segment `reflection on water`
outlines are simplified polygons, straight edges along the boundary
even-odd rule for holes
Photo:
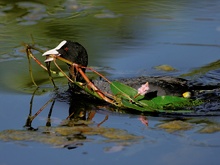
[[[0,132],[0,140],[7,141],[34,141],[49,144],[55,146],[64,147],[70,149],[74,149],[82,145],[86,142],[93,141],[92,136],[101,136],[101,139],[97,138],[97,143],[108,143],[113,142],[117,143],[118,148],[114,149],[106,149],[112,152],[116,152],[120,151],[127,146],[131,145],[137,142],[144,137],[131,134],[124,130],[116,128],[103,127],[102,124],[108,120],[108,114],[98,123],[93,121],[96,114],[96,110],[93,110],[95,105],[94,99],[91,100],[86,96],[74,94],[67,94],[67,92],[62,95],[56,91],[55,97],[47,101],[38,111],[33,114],[34,98],[36,93],[39,92],[37,87],[31,98],[30,103],[30,107],[27,119],[24,126],[25,130],[4,130]],[[69,113],[65,119],[55,127],[51,125],[53,122],[51,120],[56,99],[57,100],[63,100],[70,103],[69,108]],[[39,114],[46,109],[50,109],[49,110],[45,124],[45,126],[39,126],[36,128],[32,128],[32,123],[39,115]],[[84,103],[87,102],[87,104]]]
[[[41,92],[37,87],[31,98],[29,112],[25,122],[23,130],[8,129],[0,132],[0,139],[7,142],[11,141],[16,142],[16,141],[27,142],[32,141],[44,143],[59,147],[62,147],[70,149],[74,149],[79,147],[88,142],[103,143],[116,143],[116,146],[103,149],[107,152],[118,152],[129,146],[130,146],[142,140],[145,136],[132,134],[122,129],[110,127],[102,126],[105,122],[112,122],[108,120],[109,116],[109,112],[103,111],[105,114],[101,121],[97,122],[95,118],[97,111],[106,109],[110,110],[110,107],[104,104],[100,104],[100,101],[96,100],[90,98],[86,95],[78,94],[63,93],[56,90],[54,92],[54,96],[43,104],[39,110],[35,112],[33,112],[35,100],[35,94]],[[157,123],[154,129],[167,131],[169,133],[179,133],[183,131],[188,131],[190,130],[197,133],[208,134],[212,134],[220,131],[220,123],[211,120],[199,118],[184,118],[179,116],[179,119],[165,119]],[[69,112],[66,116],[66,119],[60,120],[59,119],[55,121],[53,116],[54,110],[53,110],[56,105],[56,101],[60,101],[69,102]],[[47,117],[45,120],[44,126],[40,125],[34,128],[32,125],[39,117],[42,111],[46,111]],[[141,124],[146,127],[151,126],[153,121],[149,120],[144,116],[140,115],[139,119]],[[121,110],[117,113],[126,113]],[[192,145],[201,145],[196,142]],[[92,138],[96,135],[96,140]],[[215,147],[219,146],[217,143]]]
[[[20,130],[25,121],[24,117],[27,112],[31,95],[34,90],[28,72],[27,60],[22,43],[34,43],[44,51],[52,48],[64,39],[77,41],[85,47],[89,54],[89,65],[102,69],[111,77],[127,77],[131,76],[156,75],[187,76],[188,79],[193,79],[201,84],[219,85],[219,67],[218,63],[219,57],[220,30],[219,17],[220,0],[205,0],[195,1],[185,0],[177,1],[171,0],[165,1],[161,0],[157,1],[150,0],[124,1],[126,0],[111,1],[65,0],[43,1],[38,0],[32,1],[4,0],[0,2],[0,86],[1,114],[0,119],[1,123],[1,131],[0,136],[8,140],[10,133],[13,140],[26,140],[31,139],[35,141],[55,145],[61,139],[60,145],[71,144],[70,148],[78,147],[74,160],[77,163],[92,164],[109,164],[116,163],[133,164],[142,163],[147,160],[151,164],[206,164],[211,162],[218,163],[219,141],[219,126],[218,117],[206,117],[181,119],[173,117],[169,121],[164,117],[148,117],[149,126],[144,125],[138,120],[139,116],[126,114],[114,113],[102,108],[89,108],[78,115],[88,114],[96,110],[96,115],[88,124],[86,120],[78,120],[85,124],[89,130],[80,129],[75,132],[68,126],[62,126],[61,122],[53,126],[45,127],[40,118],[48,118],[48,114],[43,114],[45,110],[33,122],[37,131]],[[56,164],[61,161],[72,160],[73,153],[57,150],[51,150],[44,146],[40,149],[39,144],[31,143],[32,148],[25,147],[22,143],[15,145],[0,142],[2,153],[1,164],[25,164],[28,156],[34,165],[48,162]],[[35,98],[36,102],[35,106],[42,106],[53,94],[53,89],[46,73],[38,65],[33,63],[33,69],[36,82],[41,85],[40,91]],[[70,124],[70,120],[65,120],[67,115],[63,114],[69,108],[66,100],[62,98],[54,104],[54,110],[49,119],[63,120]],[[111,142],[105,145],[100,143],[99,139],[111,141],[113,137],[107,137],[104,133],[109,133],[113,136],[139,138],[134,142],[112,144]],[[67,86],[67,81],[56,75],[55,80],[64,91]],[[176,72],[164,72],[166,71],[153,69],[162,65],[172,66]],[[75,133],[65,135],[56,131],[68,128]],[[103,154],[103,147],[106,152],[116,152],[114,159]],[[109,114],[109,119],[102,124],[100,128],[95,126],[105,119],[105,113]],[[40,53],[34,52],[37,58],[43,61]],[[10,159],[16,155],[20,159]],[[84,131],[86,135],[78,133]],[[50,138],[56,140],[48,142]],[[47,129],[51,130],[48,135]],[[28,152],[28,155],[22,154]]]

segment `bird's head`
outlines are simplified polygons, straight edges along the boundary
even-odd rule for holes
[[[47,51],[41,56],[48,56],[48,57],[45,61],[45,62],[49,62],[54,60],[55,59],[51,56],[50,58],[50,55],[53,55],[60,56],[72,62],[86,67],[88,64],[88,55],[86,50],[82,45],[77,42],[68,41],[64,40],[58,46],[53,49]]]
[[[68,41],[64,40],[58,46],[53,49],[47,51],[41,56],[47,56],[47,58],[45,61],[45,62],[49,62],[54,60],[54,56],[59,56],[64,58],[72,62],[82,66],[87,67],[88,63],[88,55],[86,50],[82,45],[77,42]],[[74,67],[68,64],[70,71],[69,69],[70,77],[71,79],[75,79],[77,81],[83,81],[83,79],[81,75],[76,71]],[[82,68],[83,72],[85,72],[86,68]]]

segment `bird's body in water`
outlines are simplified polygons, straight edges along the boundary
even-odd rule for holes
[[[43,54],[43,56],[46,55],[54,54],[64,58],[72,62],[82,66],[87,67],[88,63],[88,55],[86,50],[82,45],[77,42],[69,41],[64,40],[55,48],[48,51]],[[80,74],[78,73],[74,67],[68,64],[67,64],[69,67],[69,72],[70,78],[74,81],[84,82],[84,80]],[[70,88],[74,88],[73,84],[69,83]],[[82,68],[83,72],[84,72],[87,70],[84,68]]]

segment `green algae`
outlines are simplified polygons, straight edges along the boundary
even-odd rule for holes
[[[219,123],[217,124],[211,124],[207,125],[203,128],[198,131],[200,133],[209,133],[209,134],[213,133],[220,132],[220,124]]]
[[[80,142],[84,142],[91,141],[93,136],[99,136],[105,138],[100,141],[118,142],[121,141],[121,142],[128,141],[136,141],[140,139],[142,139],[142,137],[131,134],[124,130],[113,128],[97,127],[81,126],[65,127],[67,126],[61,127],[39,127],[38,130],[34,131],[26,130],[4,130],[0,132],[0,140],[8,142],[9,141],[15,141],[34,142],[38,142],[48,144],[55,146],[65,146],[69,144]]]
[[[157,126],[158,128],[163,129],[168,132],[170,133],[178,131],[184,131],[189,130],[193,128],[193,125],[190,123],[183,121],[179,120],[176,120],[172,121],[160,124]]]

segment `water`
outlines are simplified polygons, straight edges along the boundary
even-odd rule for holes
[[[103,70],[109,78],[148,75],[170,75],[175,76],[188,75],[188,79],[196,79],[206,84],[217,84],[219,80],[219,69],[218,65],[220,41],[220,2],[216,0],[204,1],[192,1],[185,0],[177,1],[149,1],[139,0],[134,2],[121,0],[116,2],[82,1],[67,0],[65,1],[51,1],[47,2],[35,1],[0,1],[0,18],[0,78],[0,96],[1,102],[0,131],[9,130],[22,130],[29,113],[29,103],[34,90],[28,72],[28,65],[22,42],[32,43],[32,36],[37,46],[44,50],[55,47],[62,40],[72,40],[77,41],[85,47],[89,54],[89,65]],[[31,137],[27,140],[11,140],[7,142],[0,141],[0,164],[40,164],[44,163],[57,164],[66,164],[72,161],[78,164],[133,164],[147,162],[151,164],[216,164],[220,161],[217,154],[219,150],[219,117],[210,117],[188,118],[179,123],[183,127],[173,129],[171,120],[177,121],[175,126],[179,124],[177,118],[156,117],[146,116],[149,123],[148,127],[140,122],[140,116],[129,113],[125,114],[103,107],[93,108],[88,111],[94,110],[96,114],[89,126],[93,129],[108,115],[108,119],[100,126],[105,129],[103,134],[95,134],[86,135],[87,140],[80,141],[76,149],[69,150],[63,147],[66,142],[62,145],[58,145],[41,140],[44,136],[43,131],[39,130],[40,134],[38,139]],[[39,93],[34,97],[33,114],[53,96],[53,90],[46,73],[38,65],[33,63],[35,79],[42,88],[48,91]],[[58,128],[69,114],[69,103],[61,98],[55,104],[51,118],[52,128]],[[109,137],[103,136],[110,128],[114,128],[118,131],[126,130],[122,137],[135,134],[136,140],[113,140]],[[34,128],[44,128],[49,110],[49,106],[39,116],[35,118],[32,124]],[[177,72],[167,72],[155,70],[154,67],[165,63],[175,68]],[[58,77],[56,81],[62,92],[67,88],[66,80]],[[35,56],[44,61],[40,53],[34,52]],[[164,126],[167,122],[171,125],[169,130]]]

